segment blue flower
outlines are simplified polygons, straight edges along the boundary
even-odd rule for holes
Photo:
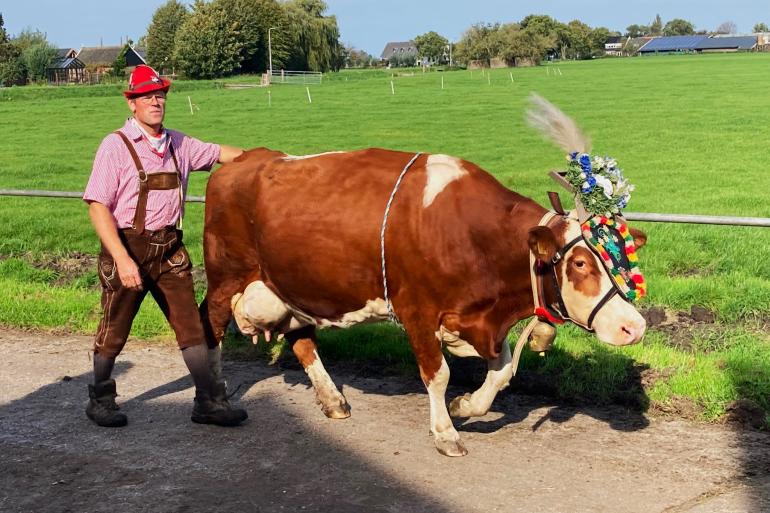
[[[592,169],[591,164],[591,159],[589,155],[587,154],[582,154],[579,158],[579,163],[584,172],[590,173]]]
[[[569,154],[570,160],[575,161],[578,154],[578,152],[573,152]]]
[[[582,185],[581,188],[582,192],[586,193],[590,193],[596,185],[596,180],[594,176],[593,175],[589,175],[586,180]]]

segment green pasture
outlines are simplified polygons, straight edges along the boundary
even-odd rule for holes
[[[504,185],[546,204],[546,191],[555,189],[546,172],[564,166],[564,154],[543,140],[523,122],[527,96],[534,91],[555,103],[577,120],[594,141],[594,152],[614,156],[637,188],[627,211],[769,217],[770,97],[766,91],[770,76],[770,54],[747,54],[616,59],[562,63],[529,69],[435,72],[346,71],[326,77],[322,85],[310,86],[311,104],[304,86],[276,86],[269,89],[224,89],[221,82],[176,82],[169,97],[167,125],[206,140],[247,147],[265,146],[295,154],[374,147],[451,154],[473,161],[496,176]],[[770,235],[768,229],[637,223],[650,236],[640,260],[651,290],[641,307],[663,307],[674,315],[700,305],[715,314],[715,320],[651,330],[642,346],[618,349],[605,347],[577,329],[562,329],[554,350],[544,357],[529,353],[522,359],[522,388],[593,404],[617,402],[644,409],[652,405],[666,412],[686,400],[704,419],[719,419],[732,401],[745,398],[770,413],[770,341],[765,330],[770,324],[770,266],[766,265]],[[98,246],[83,203],[76,200],[0,197],[0,325],[66,329],[88,333],[96,328],[99,294],[95,271],[69,272],[62,265],[95,254]],[[95,151],[104,135],[120,126],[129,113],[117,85],[85,87],[37,87],[0,89],[0,188],[82,191],[87,180]],[[397,367],[414,365],[402,334],[389,326],[373,326],[325,333],[321,355],[354,362],[377,360]],[[148,300],[137,320],[132,334],[145,338],[169,338],[171,334],[157,308]],[[185,237],[194,262],[201,264],[202,205],[188,205]],[[190,193],[203,194],[208,174],[195,174]],[[256,82],[256,77],[237,77],[228,81]],[[233,339],[233,351],[250,352]],[[524,387],[524,381],[546,385]]]

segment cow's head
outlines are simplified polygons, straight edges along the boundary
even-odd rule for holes
[[[536,226],[529,231],[529,246],[535,257],[546,264],[547,272],[556,279],[550,279],[551,287],[545,287],[545,301],[559,309],[564,317],[595,332],[600,341],[614,345],[626,345],[640,342],[646,330],[646,322],[633,305],[617,289],[600,258],[582,237],[580,222],[567,216],[561,218],[563,222],[554,227]],[[639,230],[630,229],[637,249],[646,243],[646,235]],[[557,294],[561,295],[561,305]]]

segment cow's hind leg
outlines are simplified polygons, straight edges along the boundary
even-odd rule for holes
[[[485,415],[489,410],[494,399],[499,391],[507,387],[513,375],[510,346],[504,341],[499,355],[496,359],[488,361],[488,370],[486,378],[481,387],[472,394],[467,394],[455,398],[450,402],[449,411],[452,417],[468,417]]]
[[[292,345],[292,349],[308,375],[315,391],[317,400],[320,404],[323,412],[327,417],[335,419],[342,419],[350,416],[350,407],[345,398],[339,391],[325,369],[318,354],[315,339],[315,329],[311,327],[304,327],[286,334],[287,341]]]
[[[439,345],[436,341],[435,335],[428,330],[419,330],[406,325],[412,347],[416,357],[422,379],[427,389],[430,402],[430,425],[436,447],[441,454],[448,456],[464,456],[468,452],[454,426],[447,410],[446,401],[446,391],[450,374],[449,368]]]

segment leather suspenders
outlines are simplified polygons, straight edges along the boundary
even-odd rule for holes
[[[143,233],[145,229],[146,209],[149,192],[151,190],[166,190],[179,189],[180,193],[180,201],[182,201],[182,181],[178,163],[171,143],[169,140],[169,147],[176,171],[177,172],[164,172],[147,173],[144,169],[133,145],[125,134],[117,130],[115,133],[119,135],[125,144],[135,164],[138,173],[139,181],[139,195],[132,227],[139,234]],[[180,221],[181,219],[181,210],[184,206],[180,204]]]

